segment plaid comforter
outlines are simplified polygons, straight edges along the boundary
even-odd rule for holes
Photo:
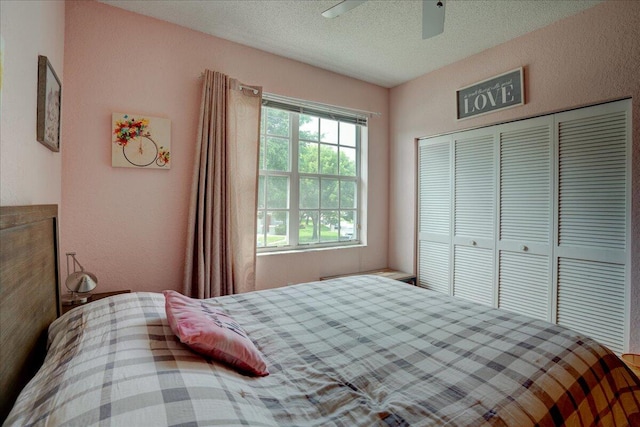
[[[5,425],[98,426],[377,426],[528,426],[532,425],[609,426],[640,426],[640,382],[612,353],[590,339],[556,325],[476,305],[405,284],[373,276],[359,276],[211,299],[211,305],[226,311],[240,323],[263,354],[271,374],[261,378],[246,377],[217,362],[205,360],[181,344],[172,333],[166,321],[162,294],[140,293],[119,295],[72,310],[50,326],[50,348],[44,366],[21,394]]]

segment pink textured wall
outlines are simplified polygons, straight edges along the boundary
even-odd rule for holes
[[[389,265],[405,270],[414,270],[415,210],[416,138],[444,133],[568,109],[620,98],[633,97],[632,238],[631,298],[632,316],[632,349],[640,352],[640,1],[610,1],[576,15],[391,89],[390,109],[392,115],[390,123],[390,223]],[[527,105],[459,122],[456,121],[455,91],[459,88],[520,66],[526,66]]]
[[[11,1],[1,1],[0,6],[0,29],[4,42],[4,64],[1,98],[0,149],[0,205],[59,204],[61,199],[61,154],[52,152],[36,140],[37,85],[38,72],[38,55],[47,56],[63,85],[63,98],[65,94],[63,73],[64,29],[65,23],[64,4],[60,2],[40,1],[23,2]]]
[[[61,254],[76,250],[79,261],[99,278],[99,291],[123,289],[154,291],[180,288],[182,281],[187,214],[200,101],[201,73],[205,68],[223,72],[248,84],[262,85],[265,92],[383,113],[370,121],[369,166],[371,170],[369,186],[369,226],[371,230],[368,247],[309,253],[258,256],[257,287],[264,288],[317,279],[320,275],[333,274],[386,266],[387,257],[388,191],[388,102],[389,90],[164,22],[91,1],[66,1],[65,86],[63,140],[62,204],[66,215],[61,230]],[[172,121],[172,166],[170,170],[145,170],[111,167],[111,112],[128,112],[168,118]]]

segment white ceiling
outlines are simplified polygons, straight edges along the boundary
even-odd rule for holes
[[[337,18],[327,19],[320,15],[323,11],[338,3],[339,0],[114,0],[101,0],[104,3],[183,26],[252,47],[386,87],[392,87],[461,59],[580,12],[601,2],[588,0],[446,0],[445,33],[427,40],[421,39],[422,0],[370,0]]]

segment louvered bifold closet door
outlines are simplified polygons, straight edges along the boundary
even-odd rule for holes
[[[552,320],[550,307],[552,284],[552,254],[551,247],[553,235],[552,218],[552,146],[554,122],[552,115],[508,124],[499,127],[500,153],[499,176],[498,307],[504,309],[548,321]]]
[[[558,222],[556,255],[557,277],[557,323],[592,337],[619,353],[624,350],[628,332],[626,316],[627,274],[630,197],[629,167],[630,151],[630,101],[617,102],[556,115],[558,138]]]
[[[419,142],[418,151],[418,221],[419,225],[418,242],[418,285],[430,289],[450,295],[451,235],[451,137],[441,137]]]
[[[480,129],[457,134],[454,138],[454,231],[453,244],[454,250],[453,287],[454,296],[494,307],[494,291],[493,280],[494,276],[495,218],[495,130]]]

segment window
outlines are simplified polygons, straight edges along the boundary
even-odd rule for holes
[[[356,118],[326,117],[303,110],[298,112],[263,105],[261,121],[257,226],[257,246],[260,252],[278,250],[304,249],[348,245],[360,242],[359,227],[361,211],[359,205],[360,177],[361,125]]]

